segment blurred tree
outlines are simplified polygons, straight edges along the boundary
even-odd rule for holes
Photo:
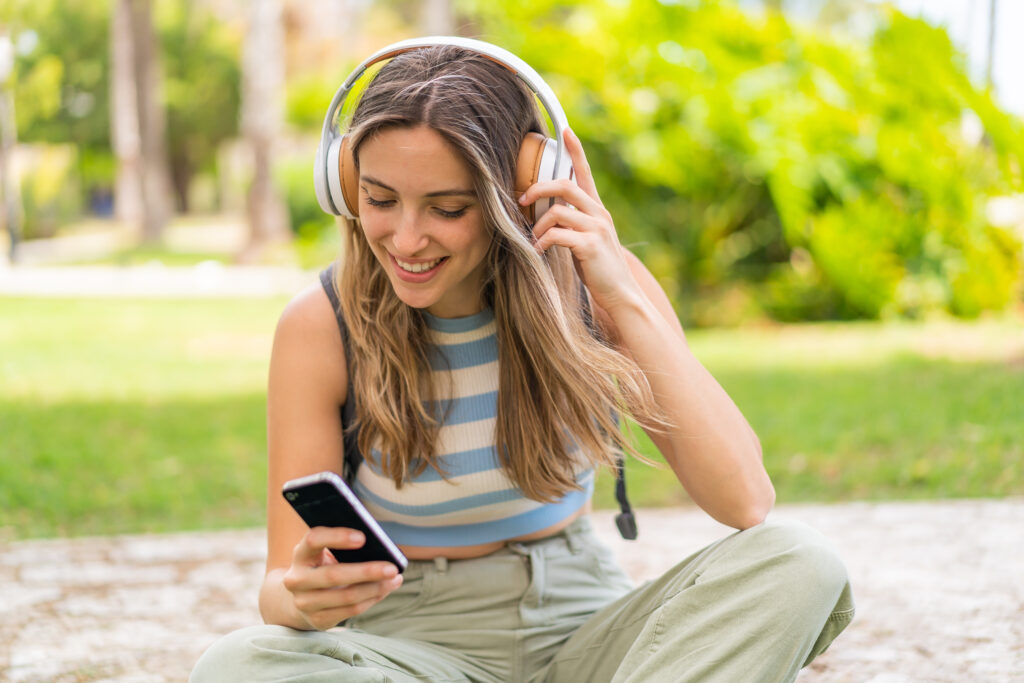
[[[227,23],[216,19],[207,8],[191,0],[176,0],[159,2],[157,20],[164,54],[165,76],[165,99],[167,112],[170,173],[178,211],[186,212],[190,209],[189,188],[197,171],[214,169],[217,150],[220,144],[238,134],[240,98],[240,38]]]
[[[624,243],[634,243],[678,304],[683,319],[701,324],[731,322],[762,310],[782,320],[918,314],[940,309],[967,316],[1008,304],[1021,278],[1021,248],[1011,233],[989,224],[984,212],[988,198],[1023,187],[1024,139],[1020,122],[1000,111],[987,94],[972,85],[946,33],[888,8],[873,8],[873,32],[864,40],[820,28],[802,29],[777,12],[747,14],[728,1],[599,3],[582,0],[526,0],[515,5],[463,0],[461,8],[479,18],[487,37],[511,49],[548,76],[585,143],[607,204],[614,214]],[[959,134],[965,114],[979,120],[992,144],[976,149]]]
[[[243,258],[253,258],[269,244],[289,239],[291,235],[288,222],[288,213],[274,182],[272,174],[274,142],[281,132],[284,106],[284,76],[282,12],[279,0],[252,0],[243,55],[242,128],[253,152],[253,180],[247,196],[247,215],[250,227],[250,243]]]
[[[450,35],[454,33],[454,18],[451,0],[425,0],[422,4],[420,25],[422,35]]]
[[[9,26],[16,56],[13,82],[19,140],[28,143],[71,143],[78,147],[77,168],[85,193],[92,195],[113,184],[113,164],[106,161],[111,158],[108,87],[109,79],[109,40],[110,0],[8,0],[0,4],[0,22]],[[33,232],[36,219],[26,208],[25,221],[26,234]]]
[[[12,262],[16,260],[17,247],[20,236],[21,205],[18,187],[14,176],[12,159],[14,147],[17,141],[17,132],[15,122],[14,100],[11,87],[14,67],[14,47],[6,28],[0,24],[0,213],[0,218],[8,235],[8,259]]]
[[[118,161],[117,180],[115,187],[115,211],[120,219],[138,227],[143,243],[158,243],[169,216],[169,189],[166,144],[166,117],[160,92],[162,83],[161,62],[153,22],[150,0],[115,0],[111,10],[111,61],[113,74],[111,132],[114,153]]]

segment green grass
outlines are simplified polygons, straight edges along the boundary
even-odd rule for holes
[[[0,527],[15,537],[69,535],[262,524],[265,483],[265,377],[274,325],[286,299],[260,300],[195,300],[181,301],[0,299]]]
[[[875,323],[787,326],[763,329],[702,331],[689,334],[693,350],[739,405],[758,434],[779,502],[1005,496],[1024,494],[1024,323],[1017,318],[976,323],[881,324]],[[688,500],[669,473],[631,460],[626,468],[630,492],[639,504],[675,504]],[[597,503],[607,506],[615,505],[609,476],[598,483]],[[643,437],[643,450],[657,460],[653,446]]]
[[[200,300],[81,300],[0,298],[0,534],[10,538],[261,525],[265,490],[265,378],[273,327],[286,299]],[[814,325],[690,332],[692,349],[736,400],[759,434],[780,502],[1024,495],[1024,321],[1010,318],[976,323]],[[630,461],[628,473],[632,503],[639,506],[677,504],[687,500],[670,471]],[[611,478],[603,474],[597,486],[597,504],[613,506]]]

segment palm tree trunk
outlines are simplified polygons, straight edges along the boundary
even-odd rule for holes
[[[115,0],[112,4],[110,38],[112,76],[111,81],[111,136],[113,149],[117,164],[114,197],[115,217],[120,221],[134,227],[141,228],[144,214],[141,138],[136,90],[135,65],[130,0]]]
[[[268,245],[289,239],[291,234],[287,212],[272,179],[274,152],[273,147],[282,127],[284,70],[282,11],[279,0],[252,0],[250,7],[250,19],[243,54],[242,130],[253,151],[253,180],[247,196],[247,213],[250,229],[250,243],[242,257],[245,261],[254,258]]]
[[[131,225],[144,243],[159,243],[170,212],[166,143],[166,121],[160,94],[162,82],[157,38],[153,26],[150,0],[114,0],[111,24],[112,96],[111,106],[112,142],[118,166],[115,188],[115,213],[118,219]]]

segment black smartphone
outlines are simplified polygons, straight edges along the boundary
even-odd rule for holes
[[[326,471],[289,481],[284,484],[282,492],[288,502],[311,528],[317,526],[350,528],[362,532],[367,540],[360,549],[329,549],[338,561],[349,563],[375,561],[388,561],[396,565],[400,574],[408,566],[408,560],[377,523],[340,476],[333,472]]]

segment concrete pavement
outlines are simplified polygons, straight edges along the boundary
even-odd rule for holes
[[[858,503],[838,505],[779,505],[772,515],[805,521],[833,540],[849,569],[858,608],[857,618],[826,653],[800,674],[799,683],[961,683],[965,681],[1008,683],[1024,679],[1024,499],[910,503]],[[184,681],[197,657],[214,639],[231,630],[257,622],[256,597],[265,558],[262,529],[251,530],[0,543],[0,680],[16,682],[43,681]],[[655,576],[686,555],[729,532],[697,509],[640,510],[640,540],[630,543],[618,539],[609,511],[595,513],[595,527],[637,581]]]

